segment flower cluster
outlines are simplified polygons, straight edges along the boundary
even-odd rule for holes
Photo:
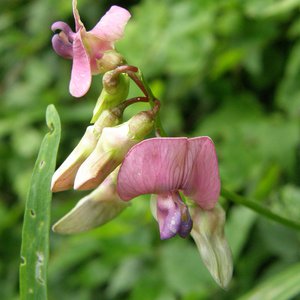
[[[190,234],[195,241],[205,264],[218,284],[223,287],[228,286],[232,273],[232,261],[230,251],[224,235],[225,212],[217,203],[220,193],[220,182],[217,157],[214,145],[211,139],[205,136],[192,138],[181,137],[177,138],[163,137],[159,115],[160,103],[152,94],[139,70],[135,67],[126,65],[125,60],[114,48],[114,42],[122,37],[125,26],[130,16],[127,10],[114,5],[90,32],[86,30],[80,19],[75,0],[73,0],[73,12],[75,20],[76,32],[72,31],[66,23],[60,22],[53,23],[52,30],[62,30],[52,38],[53,49],[64,58],[73,58],[73,64],[70,85],[70,91],[73,96],[79,97],[86,93],[90,85],[92,74],[103,73],[103,88],[96,103],[91,122],[79,143],[53,175],[51,188],[53,192],[63,191],[72,188],[79,190],[94,190],[80,201],[73,209],[53,226],[54,231],[68,234],[82,232],[103,224],[114,218],[128,206],[128,201],[142,194],[152,194],[151,210],[158,223],[161,239],[167,239],[177,235],[186,238]],[[123,123],[123,112],[128,106],[141,101],[148,102],[150,106],[149,110],[140,112]],[[130,80],[137,84],[144,95],[136,98],[127,99]],[[157,134],[156,138],[145,139],[154,129]]]

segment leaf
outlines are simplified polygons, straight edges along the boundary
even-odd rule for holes
[[[30,187],[27,199],[26,204],[22,237],[20,275],[20,299],[36,299],[40,300],[47,299],[47,271],[49,252],[50,207],[52,196],[50,189],[51,178],[56,164],[56,158],[60,137],[60,120],[57,112],[54,106],[51,105],[47,107],[46,118],[47,124],[50,130],[43,139],[37,159],[34,168]]]
[[[296,296],[300,294],[300,263],[292,266],[279,273],[272,277],[268,279],[251,291],[238,300],[253,300],[257,299],[272,300],[274,299],[279,300],[286,300],[291,299]]]
[[[267,0],[263,1],[259,0],[248,0],[245,7],[248,14],[253,17],[270,17],[278,15],[281,15],[285,13],[288,13],[293,10],[300,6],[300,1],[298,0],[284,0],[280,1],[276,0]]]

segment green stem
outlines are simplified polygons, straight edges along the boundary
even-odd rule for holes
[[[269,209],[257,202],[238,195],[236,193],[229,191],[222,187],[221,191],[221,195],[228,200],[230,200],[238,204],[240,204],[247,207],[264,216],[274,221],[286,226],[299,230],[300,228],[300,223],[290,219],[288,219],[277,214],[269,210]]]
[[[150,104],[152,108],[156,105],[155,102],[160,100],[155,98],[152,91],[144,78],[144,77],[140,69],[137,75],[140,81],[143,85],[148,95],[149,101]],[[156,115],[155,124],[156,132],[157,136],[161,137],[165,137],[167,136],[166,132],[163,127],[161,121],[159,112],[158,111]]]

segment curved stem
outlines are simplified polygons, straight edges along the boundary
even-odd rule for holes
[[[266,217],[276,222],[281,224],[295,229],[300,230],[300,223],[294,220],[289,219],[281,216],[269,210],[269,209],[257,202],[238,195],[236,193],[229,191],[222,187],[221,191],[221,195],[226,199],[245,206]]]

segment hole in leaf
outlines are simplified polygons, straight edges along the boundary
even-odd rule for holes
[[[26,260],[24,256],[21,256],[21,265],[26,265]]]
[[[45,165],[45,161],[43,160],[42,160],[39,165],[39,168],[42,169]]]

